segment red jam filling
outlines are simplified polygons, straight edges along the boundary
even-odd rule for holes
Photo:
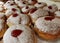
[[[22,32],[22,30],[15,29],[17,30],[13,30],[11,34],[14,38],[15,37],[19,36]]]
[[[48,6],[49,9],[52,9],[52,6]]]
[[[13,9],[11,10],[15,12],[17,10],[15,8],[11,8]]]
[[[56,17],[50,16],[43,18],[46,20],[50,20],[50,21],[54,19]]]
[[[17,17],[18,16],[17,12],[16,14],[13,14],[13,17]]]
[[[27,9],[30,7],[26,6],[26,10]]]
[[[37,4],[42,4],[40,2]]]

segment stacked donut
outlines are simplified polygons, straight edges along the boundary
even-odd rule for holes
[[[54,40],[60,38],[60,22],[59,24],[60,20],[60,16],[59,13],[60,15],[60,10],[58,8],[55,4],[51,5],[47,5],[47,4],[43,2],[39,2],[36,0],[16,0],[12,1],[7,1],[6,3],[2,2],[0,2],[0,38],[1,40],[3,36],[3,42],[5,43],[9,42],[7,43],[37,43],[37,40],[36,33],[38,37],[39,35],[39,39],[40,38],[47,40]]]

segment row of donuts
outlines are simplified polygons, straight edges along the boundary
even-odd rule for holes
[[[1,19],[4,18],[3,20],[5,20],[5,22],[1,21],[0,20],[1,24],[1,28],[3,25],[4,27],[7,22],[6,29],[5,30],[3,28],[3,32],[1,31],[2,32],[1,35],[4,34],[4,35],[3,39],[4,43],[8,43],[6,42],[11,43],[37,43],[37,40],[34,32],[35,31],[38,35],[44,39],[48,39],[46,40],[50,39],[49,40],[53,39],[51,40],[55,39],[60,36],[59,33],[60,35],[59,31],[60,31],[59,27],[60,27],[59,21],[60,23],[60,19],[54,16],[58,16],[59,18],[59,14],[60,12],[55,4],[53,5],[49,5],[49,7],[46,3],[42,2],[38,2],[34,0],[28,0],[30,1],[26,0],[27,1],[23,0],[16,0],[12,1],[6,1],[8,2],[1,4],[3,5],[0,5],[4,7],[1,7],[1,13],[0,11],[1,15]],[[31,26],[31,27],[34,31],[33,31],[28,27]],[[9,28],[7,27],[8,24]],[[28,3],[29,1],[29,5]],[[7,16],[7,20],[6,18]],[[32,1],[34,2],[31,2]],[[5,16],[2,16],[3,15]],[[15,26],[12,26],[13,25]],[[8,31],[7,29],[8,28]],[[4,33],[5,32],[5,35]]]

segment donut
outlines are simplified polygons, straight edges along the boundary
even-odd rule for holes
[[[22,14],[14,13],[14,14],[10,16],[7,20],[7,24],[10,28],[10,26],[19,24],[28,25],[30,24],[30,21],[29,16],[28,16],[24,14]]]
[[[49,12],[45,10],[38,8],[40,9],[32,8],[29,13],[29,15],[31,18],[33,23],[40,17],[46,16],[50,14],[47,13]]]
[[[36,43],[37,39],[36,41],[36,37],[33,31],[27,26],[20,24],[19,25],[15,25],[9,28],[4,35],[3,40],[4,43],[8,43],[6,42],[11,43]],[[7,37],[6,38],[6,36],[7,36]]]
[[[60,38],[59,35],[60,37],[60,22],[59,24],[60,20],[60,19],[56,17],[50,16],[44,16],[46,17],[42,17],[36,20],[35,24],[33,30],[34,28],[34,30],[39,36],[40,37],[43,39],[48,40],[54,40]]]
[[[1,40],[4,34],[7,29],[6,18],[4,14],[5,13],[0,13],[0,38]]]
[[[47,6],[47,4],[43,2],[39,2],[34,5],[34,6],[38,8],[42,8],[46,6]]]

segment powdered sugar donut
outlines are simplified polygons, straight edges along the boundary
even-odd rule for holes
[[[16,8],[17,6],[14,1],[8,1],[4,4],[4,8],[7,9]]]
[[[7,29],[6,20],[5,22],[6,19],[4,13],[0,13],[0,38],[2,38],[4,34]]]
[[[44,39],[51,40],[57,39],[60,35],[60,22],[59,24],[60,20],[60,19],[56,17],[50,16],[45,16],[47,17],[42,17],[38,19],[35,23],[35,28],[34,29],[38,35]]]
[[[31,9],[29,13],[30,18],[31,16],[32,22],[34,22],[40,17],[46,16],[49,15],[47,11],[42,9],[38,9],[34,8],[36,9]]]
[[[42,8],[46,6],[47,6],[47,4],[43,2],[39,2],[34,5],[34,6],[38,8]]]
[[[21,8],[25,7],[27,4],[26,5],[25,1],[21,0],[14,0],[17,5]]]
[[[3,40],[4,43],[8,43],[6,42],[11,43],[36,43],[36,38],[34,32],[28,27],[24,25],[18,24],[20,25],[15,25],[9,28],[4,35]],[[6,38],[6,36],[7,36],[7,37]]]
[[[15,13],[16,14],[11,15],[7,20],[7,23],[9,27],[13,25],[21,24],[28,25],[30,24],[30,20],[28,16],[27,15]]]
[[[5,11],[5,16],[6,14],[7,18],[15,13],[19,12],[20,13],[21,12],[19,8],[12,8],[10,9],[9,9]]]

